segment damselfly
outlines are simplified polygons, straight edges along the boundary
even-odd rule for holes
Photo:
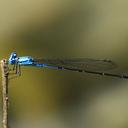
[[[97,60],[97,59],[82,58],[66,59],[40,59],[34,58],[30,56],[25,56],[19,57],[16,52],[12,52],[9,58],[8,63],[12,65],[14,65],[13,70],[17,71],[16,72],[16,74],[21,74],[21,66],[33,66],[43,68],[48,68],[62,70],[68,70],[82,72],[95,74],[102,75],[110,76],[115,77],[123,78],[127,79],[128,77],[128,75],[117,74],[115,73],[110,73],[106,72],[106,71],[114,69],[116,66],[116,65],[113,61],[106,59]]]

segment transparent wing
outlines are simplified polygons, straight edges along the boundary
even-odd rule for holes
[[[58,67],[60,70],[61,68],[65,69],[77,71],[104,71],[112,69],[116,67],[116,64],[110,60],[99,60],[84,58],[77,58],[75,59],[34,59],[34,63],[37,64],[44,64],[48,66],[54,67]]]
[[[108,76],[121,78],[128,79],[128,75],[126,74],[111,73],[105,72],[103,71],[107,71],[113,69],[117,67],[115,63],[113,61],[109,60],[99,60],[84,58],[80,59],[82,58],[79,58],[75,59],[34,59],[33,63],[36,65],[37,64],[44,64],[48,67],[52,68],[57,67],[59,69],[65,69],[69,70],[76,71],[84,72],[93,74],[102,75]]]

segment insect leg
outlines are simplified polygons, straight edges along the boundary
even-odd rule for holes
[[[15,74],[18,74],[18,62],[16,62],[15,67]]]
[[[12,70],[14,71],[16,67],[16,63],[15,62]]]
[[[21,73],[21,67],[18,63],[18,71],[17,73],[20,77]]]

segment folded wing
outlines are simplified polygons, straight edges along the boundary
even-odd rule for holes
[[[110,60],[100,60],[85,58],[76,58],[74,59],[34,59],[34,63],[37,64],[44,64],[48,67],[58,67],[58,69],[64,69],[78,71],[105,71],[113,69],[116,67],[116,64]]]

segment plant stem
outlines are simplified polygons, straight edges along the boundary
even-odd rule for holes
[[[7,62],[4,58],[2,61],[1,59],[1,64],[2,78],[2,96],[3,108],[2,123],[3,128],[8,128],[8,80],[9,70]]]

